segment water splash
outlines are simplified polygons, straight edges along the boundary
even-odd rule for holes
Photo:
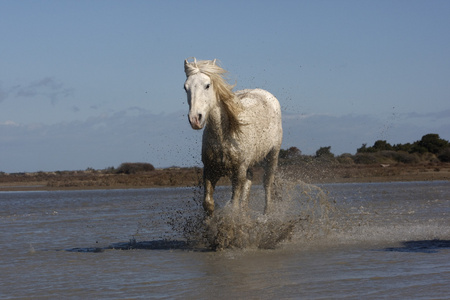
[[[298,180],[294,180],[278,175],[275,184],[275,192],[274,211],[267,215],[262,214],[264,203],[264,192],[261,186],[252,189],[249,204],[249,209],[245,211],[232,209],[228,202],[216,209],[212,217],[206,217],[201,206],[202,193],[200,189],[196,189],[194,199],[188,202],[191,206],[191,214],[183,214],[179,210],[169,222],[175,231],[181,233],[186,240],[195,247],[203,247],[215,250],[235,248],[242,249],[250,248],[269,249],[274,249],[281,243],[291,240],[294,234],[300,235],[304,238],[312,238],[317,235],[322,235],[329,231],[332,226],[330,215],[334,210],[334,205],[328,198],[325,192],[315,185],[310,185]]]

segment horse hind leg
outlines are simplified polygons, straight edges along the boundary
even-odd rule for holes
[[[243,209],[245,211],[249,210],[248,209],[249,198],[250,190],[252,185],[253,175],[253,171],[250,167],[247,171],[247,174],[245,182],[243,186],[243,192],[241,202],[241,209]]]
[[[279,149],[272,149],[266,157],[265,161],[266,161],[264,177],[265,200],[265,205],[264,214],[267,214],[273,211],[272,197],[273,189],[274,182],[275,172],[277,168],[278,162]]]

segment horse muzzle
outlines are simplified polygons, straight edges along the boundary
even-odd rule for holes
[[[205,120],[202,114],[198,114],[194,115],[189,114],[189,117],[188,117],[190,124],[193,129],[198,130],[202,129],[204,126]]]

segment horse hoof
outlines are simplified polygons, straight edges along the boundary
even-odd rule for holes
[[[205,203],[204,202],[203,207],[208,217],[212,216],[214,212],[214,205],[210,205],[209,203]]]
[[[267,206],[264,210],[264,215],[268,215],[272,213],[272,209],[268,209]]]

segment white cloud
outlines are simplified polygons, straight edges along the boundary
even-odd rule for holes
[[[8,120],[4,122],[0,122],[0,127],[1,125],[8,126],[19,126],[19,124],[13,121],[9,120]]]
[[[443,119],[447,120],[450,119],[450,109],[446,109],[444,110],[435,112],[421,113],[414,112],[406,115],[409,118],[419,119],[422,118],[429,118],[437,120]]]
[[[52,105],[54,105],[60,100],[69,96],[73,94],[74,90],[73,88],[69,88],[64,86],[64,84],[58,81],[51,77],[46,77],[28,83],[24,83],[13,86],[5,90],[0,88],[0,102],[4,101],[10,97],[27,98],[31,98],[42,97],[46,98],[50,100]]]

